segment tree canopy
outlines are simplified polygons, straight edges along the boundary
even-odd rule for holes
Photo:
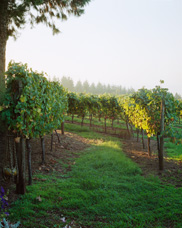
[[[17,29],[22,28],[27,21],[32,25],[41,23],[45,23],[45,25],[53,29],[53,33],[57,33],[60,30],[56,27],[54,19],[55,18],[63,20],[67,20],[68,16],[70,15],[79,16],[84,13],[84,9],[82,8],[91,0],[7,0],[5,1],[1,1],[2,3],[0,4],[6,4],[6,10],[8,21],[8,29],[7,27],[8,32],[8,36],[16,36]]]
[[[63,20],[67,20],[69,15],[80,16],[84,13],[84,6],[91,1],[89,0],[1,0],[0,3],[0,63],[0,84],[1,86],[0,91],[4,86],[4,78],[3,74],[5,70],[5,63],[6,45],[8,37],[12,36],[16,39],[18,30],[24,28],[26,23],[30,23],[33,27],[36,24],[42,23],[51,28],[54,34],[58,33],[59,31],[58,27],[56,26],[55,19]]]

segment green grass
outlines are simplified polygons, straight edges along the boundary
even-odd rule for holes
[[[139,228],[154,227],[158,228],[169,227],[182,227],[182,188],[176,189],[174,186],[161,184],[158,178],[151,177],[145,178],[141,175],[141,171],[139,167],[123,154],[121,148],[122,144],[119,139],[100,135],[79,126],[66,125],[66,129],[73,132],[90,139],[99,139],[99,143],[96,143],[89,147],[81,157],[77,159],[72,171],[63,176],[63,178],[59,178],[59,173],[54,172],[49,176],[39,174],[38,178],[48,179],[43,182],[37,182],[27,188],[27,193],[14,203],[10,211],[12,220],[20,220],[24,227],[58,227],[62,228],[66,225],[59,219],[66,216],[67,222],[75,220],[78,227],[107,228],[113,228],[134,227]],[[41,200],[36,199],[39,195]]]
[[[126,129],[126,125],[124,121],[120,120],[119,119],[119,124],[117,119],[116,121],[115,119],[113,126],[115,128],[117,128]],[[97,125],[103,127],[104,125],[104,120],[102,117],[100,122],[98,119],[99,118],[93,117],[92,124]],[[81,118],[75,116],[74,118],[74,122],[75,120],[76,122],[81,124],[81,120],[82,122]],[[89,124],[90,124],[90,121],[88,116],[87,115],[84,119],[84,123]],[[112,121],[109,119],[107,119],[107,127],[111,127],[112,125]],[[66,116],[66,120],[71,121],[72,121],[72,118],[70,116]]]
[[[182,119],[180,119],[180,124],[178,119],[178,121],[175,121],[174,126],[179,127],[177,128],[182,128]]]
[[[176,134],[177,140],[174,142],[172,142],[172,139],[168,138],[165,139],[165,150],[168,157],[176,160],[182,161],[182,139],[180,139],[182,135],[182,121],[179,125],[179,122],[175,122],[174,124],[174,128],[177,133]]]
[[[167,154],[167,156],[173,159],[177,160],[182,161],[182,144],[176,145],[178,144],[173,143],[168,140],[165,144],[165,150]]]

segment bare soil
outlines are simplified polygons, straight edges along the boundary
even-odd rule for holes
[[[136,139],[132,139],[128,140],[123,140],[123,149],[124,153],[136,163],[139,165],[142,170],[142,175],[147,176],[151,175],[158,176],[162,182],[162,183],[167,184],[171,184],[175,186],[176,187],[182,187],[182,163],[171,159],[167,158],[167,156],[164,157],[164,170],[162,171],[159,170],[159,163],[157,153],[157,148],[156,141],[151,141],[152,156],[150,158],[148,155],[147,149],[143,149],[142,143],[140,142],[136,142]],[[147,141],[146,140],[145,145],[147,145]]]

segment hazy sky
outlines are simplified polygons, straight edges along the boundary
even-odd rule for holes
[[[43,25],[36,26],[32,30],[27,26],[21,33],[17,41],[10,39],[7,46],[7,63],[12,59],[17,62],[28,63],[28,66],[35,70],[47,72],[51,77],[56,76],[56,77],[69,76],[75,81],[82,80],[80,81],[88,80],[90,84],[93,82],[98,83],[99,81],[106,84],[120,85],[137,89],[144,86],[150,89],[158,85],[162,78],[165,82],[164,86],[174,93],[176,92],[182,94],[182,0],[92,0],[90,4],[85,8],[85,14],[79,18],[71,17],[65,22],[56,23],[63,33],[53,36],[51,30]]]

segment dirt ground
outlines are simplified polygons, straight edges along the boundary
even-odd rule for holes
[[[182,187],[182,163],[170,159],[166,157],[164,157],[164,169],[163,171],[159,171],[159,163],[157,153],[157,146],[155,141],[151,141],[151,145],[152,155],[150,158],[148,155],[147,149],[143,149],[142,144],[141,142],[136,142],[136,139],[132,139],[128,140],[123,140],[123,149],[124,153],[136,163],[139,165],[142,170],[142,175],[146,176],[151,175],[158,176],[164,184],[165,183],[175,185],[175,187]],[[146,147],[147,146],[147,142],[145,142]]]
[[[63,136],[59,130],[58,132],[60,139],[60,144],[56,135],[54,132],[53,139],[53,147],[51,152],[51,135],[45,136],[46,163],[42,166],[42,153],[40,139],[35,139],[31,141],[32,157],[32,166],[33,174],[37,172],[45,173],[46,174],[50,173],[54,170],[59,171],[62,175],[70,171],[74,163],[75,165],[75,159],[84,153],[84,149],[90,146],[90,141],[72,133],[66,132]],[[142,171],[142,175],[147,176],[152,174],[159,177],[163,183],[171,184],[177,187],[182,187],[182,163],[178,163],[172,160],[165,158],[164,165],[165,171],[159,171],[158,164],[158,159],[156,151],[157,146],[155,141],[151,141],[151,148],[153,153],[152,157],[148,157],[147,149],[142,149],[142,142],[136,142],[136,139],[121,139],[124,153],[141,167]],[[12,181],[5,181],[3,180],[1,184],[6,189],[10,189],[9,202],[15,201],[17,199],[17,195],[15,193],[15,185]],[[58,163],[57,159],[62,160],[62,163]],[[33,175],[33,181],[36,179]]]

